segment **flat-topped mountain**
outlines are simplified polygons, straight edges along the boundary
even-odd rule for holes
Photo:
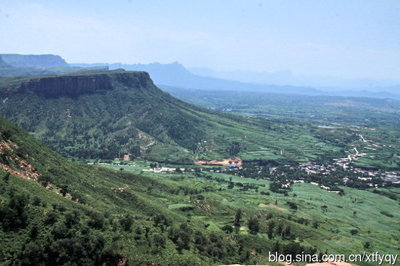
[[[60,56],[56,55],[31,55],[9,54],[0,54],[0,76],[8,77],[23,76],[46,75],[53,75],[59,73],[65,73],[75,71],[80,68],[70,67]]]
[[[4,59],[3,61],[0,55],[0,69],[5,68],[11,67],[6,63],[4,61]]]
[[[77,97],[86,93],[93,93],[106,90],[112,90],[114,85],[119,84],[126,86],[131,86],[137,88],[151,87],[152,83],[148,74],[144,72],[132,72],[128,73],[120,72],[115,72],[111,75],[108,73],[85,71],[80,71],[71,75],[49,76],[34,78],[16,84],[14,89],[17,89],[18,93],[27,93],[32,92],[38,95],[48,98],[56,98],[64,96],[67,97]]]
[[[135,72],[120,70],[112,71],[81,71],[69,74],[59,75],[0,79],[0,111],[4,116],[30,132],[37,138],[65,156],[84,158],[111,159],[128,155],[132,158],[138,157],[160,161],[181,162],[192,162],[197,159],[228,158],[235,156],[246,158],[260,158],[265,154],[273,155],[273,159],[287,159],[294,160],[303,153],[298,151],[303,147],[295,147],[288,142],[286,146],[278,147],[275,142],[276,134],[282,134],[282,125],[274,125],[266,121],[250,120],[242,117],[229,115],[197,107],[176,99],[155,86],[146,72]],[[319,154],[331,153],[332,147],[326,145],[326,149],[315,151]],[[312,140],[307,145],[314,145]],[[285,149],[285,155],[280,151]],[[291,137],[289,132],[286,137]]]
[[[11,54],[0,54],[0,57],[2,57],[4,62],[5,62],[10,65],[16,67],[68,67],[68,65],[65,61],[61,56],[49,54],[41,55],[31,55]]]

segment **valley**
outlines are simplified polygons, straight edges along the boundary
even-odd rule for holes
[[[254,265],[277,266],[400,266],[400,74],[400,1],[336,1],[294,0],[146,1],[142,0],[100,1],[0,0],[0,266],[237,266]]]
[[[271,99],[253,104],[250,96],[215,95],[203,102],[201,93],[192,99],[193,93],[180,91],[178,97],[202,107],[184,102],[157,88],[146,72],[82,70],[75,73],[0,79],[1,114],[23,128],[28,134],[1,117],[0,133],[1,216],[1,260],[7,263],[41,262],[48,261],[58,264],[161,264],[165,265],[273,264],[268,259],[269,251],[284,254],[331,254],[372,253],[395,254],[399,252],[400,208],[399,167],[397,118],[398,102],[382,100],[351,99],[353,104],[342,109],[346,98],[304,98],[290,104],[280,104],[279,101],[292,101],[294,96],[268,95]],[[278,101],[276,106],[267,101]],[[43,141],[50,149],[37,141]]]
[[[397,231],[400,229],[395,217],[398,217],[400,188],[379,188],[376,192],[372,189],[362,190],[341,186],[342,193],[333,193],[322,188],[314,182],[294,182],[286,192],[277,191],[271,192],[272,179],[260,176],[246,177],[240,169],[229,169],[222,167],[188,167],[173,171],[148,171],[152,168],[149,163],[143,161],[134,166],[114,165],[110,164],[102,166],[120,171],[140,174],[160,180],[169,180],[169,182],[178,182],[180,186],[188,186],[196,190],[204,190],[201,197],[194,195],[182,188],[180,201],[165,201],[167,208],[173,208],[185,214],[192,220],[201,220],[208,224],[208,230],[219,231],[231,223],[233,214],[228,209],[240,209],[259,218],[260,228],[258,233],[268,238],[268,234],[272,235],[269,239],[279,239],[280,232],[275,236],[279,219],[286,220],[282,226],[290,226],[291,234],[282,239],[292,239],[296,242],[318,247],[330,254],[352,251],[357,252],[364,252],[364,245],[370,245],[378,250],[396,253]],[[243,223],[240,229],[241,234],[249,234],[248,224]],[[164,168],[173,169],[173,165],[165,165]],[[387,193],[393,197],[381,197]],[[382,237],[388,241],[376,241]],[[357,234],[350,233],[353,229],[357,230]],[[374,225],[375,221],[382,226]]]

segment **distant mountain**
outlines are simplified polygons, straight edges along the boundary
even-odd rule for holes
[[[278,71],[274,72],[238,70],[234,71],[219,71],[204,67],[188,68],[191,73],[198,75],[237,81],[248,83],[264,84],[287,85],[306,87],[312,87],[329,91],[335,91],[352,90],[356,91],[365,90],[374,91],[374,88],[389,87],[399,84],[400,82],[392,79],[352,78],[342,78],[331,76],[321,76],[299,75],[294,74],[290,71]]]
[[[0,57],[0,69],[8,68],[12,67],[3,61],[1,55]]]
[[[118,63],[108,64],[103,63],[93,64],[70,64],[73,66],[83,67],[104,66],[108,66],[112,69],[122,69],[134,71],[146,71],[151,75],[157,85],[175,86],[182,88],[206,90],[245,91],[257,91],[274,92],[296,94],[314,94],[319,92],[312,88],[288,86],[264,85],[227,80],[211,77],[200,76],[193,74],[182,65],[176,62],[171,64],[162,64],[158,63],[144,64],[122,64]]]
[[[94,67],[107,66],[111,69],[121,69],[137,71],[144,71],[149,72],[156,84],[162,87],[166,86],[180,88],[214,91],[237,91],[277,93],[307,95],[315,96],[317,95],[363,97],[400,99],[400,89],[398,86],[382,87],[370,86],[366,88],[358,88],[346,89],[338,87],[326,87],[319,86],[317,89],[311,86],[293,86],[288,84],[296,84],[298,78],[288,71],[283,71],[274,73],[245,71],[227,72],[217,72],[207,68],[195,68],[189,70],[179,63],[176,62],[171,64],[162,64],[158,63],[144,64],[125,64],[117,63],[109,64],[105,63],[87,64],[71,64],[72,66],[81,67]],[[307,78],[304,78],[304,80],[298,84],[307,84]],[[362,82],[355,82],[354,84],[365,84]],[[321,80],[329,81],[326,78]],[[193,71],[198,74],[192,74]],[[314,84],[323,84],[323,82]],[[313,82],[308,83],[313,84]]]
[[[0,61],[0,76],[8,77],[17,76],[25,76],[48,75],[72,72],[81,69],[76,67],[72,67],[67,64],[64,59],[57,55],[31,55],[9,54],[1,54],[0,57],[3,61]]]
[[[391,87],[376,87],[368,89],[363,88],[351,90],[332,90],[326,91],[321,95],[333,96],[354,97],[359,97],[380,98],[385,98],[400,99],[400,86],[393,86]]]
[[[68,65],[63,58],[57,55],[48,54],[44,55],[32,55],[10,54],[0,54],[4,62],[14,67],[40,67],[44,68],[55,67],[68,67]]]

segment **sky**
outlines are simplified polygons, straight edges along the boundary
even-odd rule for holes
[[[317,75],[350,78],[400,79],[400,1],[395,0],[200,0],[26,0],[0,0],[0,53],[43,54],[59,54],[70,63],[120,62],[125,63],[169,63],[177,61],[188,67],[206,67],[218,70],[242,70],[274,72],[287,70],[300,75]]]

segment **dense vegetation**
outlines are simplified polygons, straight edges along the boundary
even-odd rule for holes
[[[265,261],[267,251],[273,250],[285,253],[294,253],[302,252],[315,253],[317,249],[290,242],[295,236],[294,231],[290,232],[286,221],[274,222],[272,235],[268,238],[257,236],[263,230],[259,221],[265,214],[220,206],[233,220],[221,229],[209,229],[209,224],[197,219],[192,219],[182,207],[166,208],[166,202],[176,202],[194,199],[198,202],[208,203],[206,194],[211,191],[209,185],[195,188],[170,181],[164,181],[128,173],[87,166],[70,162],[50,151],[31,137],[0,117],[1,168],[0,173],[0,240],[0,260],[8,264],[37,264],[44,263],[48,265],[105,263],[112,265],[128,262],[132,264],[154,263],[175,265],[193,263],[254,263]],[[199,215],[207,214],[207,210],[197,206],[188,212]],[[248,224],[251,234],[238,234],[240,226]]]

